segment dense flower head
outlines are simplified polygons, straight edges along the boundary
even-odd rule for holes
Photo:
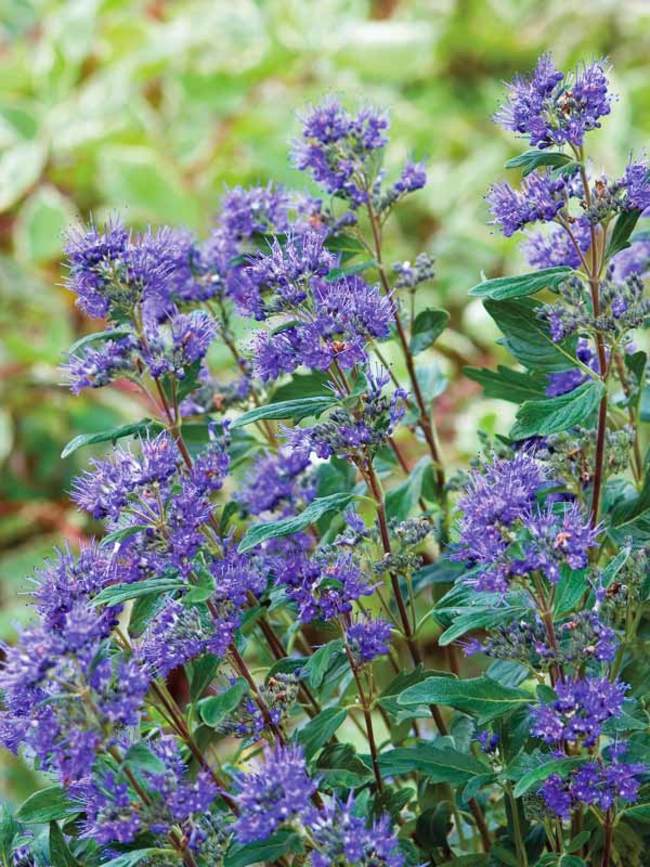
[[[611,98],[604,64],[601,60],[587,65],[568,76],[558,70],[549,54],[544,54],[540,58],[532,75],[528,78],[517,76],[508,87],[508,99],[494,118],[505,128],[526,136],[532,146],[542,149],[555,145],[571,144],[576,147],[582,147],[585,133],[600,126],[600,119],[611,112]]]
[[[290,202],[288,192],[270,182],[268,185],[248,188],[236,187],[228,191],[223,197],[217,223],[228,232],[229,236],[238,240],[251,237],[255,234],[286,232],[289,227],[288,211]]]
[[[630,162],[626,168],[625,174],[622,182],[625,190],[625,195],[624,210],[637,210],[644,211],[650,207],[650,168],[646,162]]]
[[[134,337],[128,334],[123,337],[103,341],[96,347],[87,347],[81,352],[70,354],[62,368],[66,380],[74,394],[79,394],[84,388],[100,388],[109,384],[117,378],[132,373],[134,351],[137,345]]]
[[[625,752],[625,745],[620,745],[610,760],[602,759],[586,761],[564,778],[557,774],[552,775],[545,781],[540,790],[543,799],[548,809],[553,813],[563,818],[568,818],[573,810],[582,806],[594,806],[605,812],[611,809],[618,799],[626,803],[636,802],[641,782],[640,777],[647,773],[648,769],[644,764],[619,761],[619,752]]]
[[[238,494],[238,499],[250,513],[256,515],[269,511],[290,509],[298,500],[307,501],[311,500],[315,494],[314,484],[308,473],[311,462],[309,453],[282,449],[275,453],[269,453],[261,456],[255,461]]]
[[[354,209],[368,200],[368,187],[372,181],[370,161],[375,151],[383,148],[387,141],[388,120],[385,114],[369,108],[362,108],[355,116],[344,109],[338,100],[331,98],[311,110],[304,120],[301,138],[294,147],[294,159],[297,167],[310,173],[316,182],[331,194],[347,200]]]
[[[159,378],[165,375],[172,375],[179,379],[184,379],[190,367],[204,358],[217,333],[216,325],[211,316],[204,311],[196,310],[189,313],[177,313],[160,323],[149,320],[146,327],[146,341],[141,348],[141,355],[153,378]]]
[[[346,639],[353,657],[360,663],[367,663],[379,656],[387,654],[389,650],[392,627],[390,623],[382,619],[365,618],[350,625],[346,631]]]
[[[624,282],[632,275],[645,275],[650,269],[650,236],[644,233],[637,240],[633,237],[632,242],[628,248],[619,252],[610,262],[610,277],[616,283]]]
[[[364,458],[368,451],[373,452],[391,435],[404,415],[406,408],[407,393],[399,387],[390,393],[385,389],[390,381],[389,374],[369,368],[365,371],[366,388],[349,402],[344,394],[339,396],[347,405],[334,408],[324,421],[312,427],[296,428],[286,431],[287,440],[291,448],[314,453],[324,459],[336,455],[351,461]]]
[[[487,196],[494,223],[498,225],[505,236],[509,237],[529,223],[540,221],[548,222],[553,220],[565,206],[568,184],[566,177],[553,176],[551,172],[538,172],[525,177],[519,190],[514,189],[506,182],[493,185]]]
[[[586,677],[575,679],[568,679],[556,684],[557,700],[534,707],[531,712],[532,720],[532,734],[550,744],[581,742],[588,747],[594,745],[600,735],[603,725],[608,719],[620,715],[627,685],[620,682],[612,682],[606,678]]]
[[[409,161],[403,168],[399,178],[394,185],[394,189],[398,194],[402,195],[406,193],[415,191],[424,187],[427,182],[427,177],[426,170],[423,163],[416,163]]]
[[[209,773],[202,769],[192,781],[182,760],[175,739],[164,736],[143,746],[150,756],[146,767],[139,767],[140,785],[147,792],[147,800],[145,804],[122,771],[105,771],[80,788],[84,800],[86,815],[84,834],[102,844],[113,843],[130,843],[138,834],[148,831],[156,836],[167,834],[174,824],[185,825],[188,821],[197,820],[211,805],[219,791]]]
[[[347,551],[331,556],[323,554],[313,557],[305,556],[281,561],[276,568],[276,579],[280,584],[285,586],[288,597],[297,604],[299,620],[304,623],[317,619],[322,620],[329,620],[343,614],[348,614],[352,609],[352,603],[364,595],[370,595],[374,590],[368,578],[353,555]]]
[[[316,788],[316,784],[308,775],[304,756],[300,747],[292,745],[285,747],[277,746],[266,751],[263,764],[255,771],[240,775],[237,802],[241,812],[235,824],[236,839],[243,844],[266,839],[283,823],[307,815],[311,808],[310,799]]]
[[[539,269],[561,266],[577,268],[581,265],[581,255],[585,255],[591,244],[590,222],[582,215],[572,223],[571,228],[572,239],[568,231],[562,226],[554,226],[546,233],[537,232],[530,234],[523,246],[524,255],[531,266]]]
[[[356,804],[352,794],[346,802],[332,801],[322,811],[315,813],[308,825],[310,831],[316,844],[316,850],[312,853],[311,860],[312,867],[328,867],[352,864],[370,867],[403,867],[405,859],[401,852],[397,838],[391,828],[389,817],[385,813],[377,820],[371,823],[355,812]]]

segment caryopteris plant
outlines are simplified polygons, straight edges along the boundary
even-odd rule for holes
[[[37,619],[7,653],[1,676],[5,707],[0,723],[3,742],[41,772],[46,785],[0,824],[2,865],[241,867],[246,864],[569,866],[647,865],[650,821],[647,634],[650,477],[641,423],[649,412],[645,353],[636,347],[650,310],[643,292],[650,240],[636,225],[650,201],[647,165],[632,159],[616,181],[591,171],[585,141],[612,107],[604,65],[596,62],[565,76],[545,55],[530,78],[515,79],[497,119],[534,148],[508,163],[524,175],[518,187],[497,183],[487,196],[496,223],[507,236],[535,223],[551,224],[525,242],[531,273],[483,281],[472,289],[501,331],[514,367],[466,371],[490,396],[521,404],[509,436],[493,441],[467,475],[449,474],[432,419],[432,402],[443,386],[427,352],[448,324],[445,311],[423,306],[420,287],[434,275],[428,255],[394,267],[384,260],[383,229],[400,202],[427,182],[423,166],[409,162],[394,182],[381,169],[388,125],[385,114],[328,101],[308,113],[293,159],[323,190],[322,201],[273,186],[229,192],[207,241],[167,227],[135,236],[116,223],[74,231],[68,242],[69,285],[83,311],[106,325],[73,346],[65,367],[74,392],[127,380],[141,393],[147,419],[76,439],[65,450],[113,442],[74,485],[73,498],[106,532],[77,554],[63,550],[40,572],[32,593]],[[205,360],[214,341],[232,355],[232,373],[217,381]]]

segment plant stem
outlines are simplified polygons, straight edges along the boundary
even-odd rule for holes
[[[613,817],[610,809],[608,810],[605,817],[604,830],[603,854],[602,856],[601,867],[610,867],[611,861],[611,855],[613,839]]]
[[[512,816],[513,828],[513,833],[516,849],[518,867],[528,867],[528,859],[522,832],[521,819],[517,802],[513,794],[512,785],[507,782],[505,789],[508,799]]]
[[[394,309],[394,317],[398,336],[407,368],[409,378],[419,414],[419,424],[425,438],[434,466],[434,470],[442,504],[446,507],[445,498],[445,475],[434,428],[431,421],[430,412],[426,407],[416,373],[413,357],[396,303]],[[370,191],[368,195],[367,209],[373,240],[376,261],[381,283],[385,294],[389,296],[391,291],[382,257],[382,247],[381,228],[372,204]]]
[[[351,670],[353,674],[362,708],[366,729],[368,743],[371,755],[374,776],[378,792],[383,793],[384,787],[378,762],[378,752],[375,738],[371,711],[361,681],[359,671],[353,656],[346,642],[345,648]]]

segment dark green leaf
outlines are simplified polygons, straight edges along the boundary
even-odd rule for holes
[[[334,708],[326,708],[306,724],[298,733],[297,737],[298,741],[303,747],[306,758],[311,759],[319,749],[329,741],[346,718],[348,712],[344,709]]]
[[[588,422],[596,411],[606,388],[600,380],[590,380],[568,393],[555,397],[542,400],[526,401],[517,412],[516,421],[510,433],[511,438],[518,440],[538,435],[545,436],[567,430]]]
[[[573,162],[572,158],[565,153],[535,149],[527,151],[512,158],[505,164],[505,169],[522,168],[522,175],[526,176],[536,169],[545,166],[558,167]]]
[[[224,867],[245,867],[252,864],[272,864],[284,855],[302,853],[303,847],[299,835],[293,831],[287,830],[281,830],[266,840],[245,845],[235,843],[230,846],[224,860]]]
[[[145,418],[138,422],[127,424],[107,430],[91,434],[81,434],[75,437],[66,444],[61,454],[63,460],[79,449],[88,445],[110,442],[114,443],[119,439],[130,436],[144,435],[156,430],[161,430],[163,426],[158,422]]]
[[[629,806],[622,810],[620,816],[631,819],[645,823],[650,823],[650,803],[640,803]]]
[[[55,785],[36,792],[26,799],[16,813],[16,819],[26,824],[43,824],[53,821],[66,818],[82,811],[84,806],[69,799],[68,795],[62,787]]]
[[[455,620],[451,626],[442,633],[438,639],[438,644],[442,646],[448,645],[468,632],[477,629],[491,628],[495,626],[504,624],[520,618],[528,610],[524,608],[505,608],[501,609],[492,607],[488,609],[478,608],[464,612]]]
[[[449,315],[445,310],[433,308],[429,308],[420,312],[416,317],[412,325],[410,343],[411,354],[416,355],[432,346],[437,339],[444,331],[449,321]]]
[[[553,607],[556,615],[566,614],[574,610],[589,588],[589,584],[586,570],[572,570],[566,564],[562,564],[560,571],[560,579],[557,585],[555,598]]]
[[[636,540],[644,541],[650,538],[650,472],[647,472],[642,489],[639,494],[615,507],[611,515],[611,523],[610,534],[616,539],[622,541],[625,537],[630,536]]]
[[[550,776],[554,774],[558,774],[563,777],[567,775],[572,769],[582,764],[585,760],[581,758],[563,758],[557,759],[549,756],[548,760],[525,773],[518,781],[514,790],[514,795],[517,799],[543,782]]]
[[[188,666],[190,677],[190,697],[192,702],[196,702],[200,698],[215,676],[221,664],[221,660],[213,654],[208,653],[193,660]]]
[[[243,697],[248,691],[248,687],[246,682],[243,678],[239,678],[235,683],[219,695],[208,697],[199,701],[197,706],[200,717],[205,724],[211,727],[215,727],[238,707]]]
[[[527,368],[547,373],[563,371],[576,364],[574,351],[575,339],[555,344],[550,335],[548,325],[537,316],[540,304],[533,299],[527,298],[520,299],[503,301],[488,300],[484,302],[485,308],[504,334],[506,339],[506,344],[511,353]]]
[[[630,237],[641,215],[641,210],[623,211],[617,219],[604,257],[608,259],[630,246]]]
[[[276,521],[254,525],[249,528],[241,541],[238,549],[241,554],[271,538],[275,538],[293,534],[302,530],[314,523],[326,513],[334,510],[341,511],[351,502],[355,495],[350,493],[338,493],[313,500],[305,510],[298,515]]]
[[[345,254],[348,256],[366,252],[366,249],[360,241],[353,237],[342,234],[328,236],[325,242],[325,247],[332,251]]]
[[[66,842],[64,835],[56,822],[50,822],[49,837],[49,850],[52,867],[79,867],[79,862],[75,859]]]
[[[154,578],[134,583],[117,584],[106,587],[96,596],[92,600],[93,606],[104,605],[112,606],[120,604],[128,600],[151,594],[160,594],[180,589],[187,588],[187,583],[179,579]]]
[[[379,755],[379,765],[383,775],[388,777],[408,774],[416,770],[432,783],[446,782],[455,785],[465,785],[472,776],[485,773],[488,769],[474,757],[449,747],[436,747],[435,743],[419,743],[407,748],[397,748]]]
[[[546,393],[546,385],[543,378],[531,374],[513,370],[503,366],[498,366],[496,372],[484,369],[465,367],[463,371],[467,377],[477,382],[483,387],[485,396],[489,398],[496,398],[519,404],[527,400],[532,400],[544,398]]]
[[[459,710],[478,717],[479,723],[485,723],[531,702],[530,696],[522,691],[504,687],[487,677],[462,680],[446,677],[432,677],[405,690],[398,698],[399,704],[407,706],[437,704],[449,705]]]
[[[297,421],[310,416],[318,417],[323,412],[337,403],[337,398],[331,396],[316,396],[268,404],[262,407],[258,407],[243,414],[232,423],[231,429],[242,427],[264,419],[290,419]]]
[[[500,301],[528,296],[547,288],[555,288],[567,279],[573,272],[572,268],[564,266],[558,266],[520,275],[499,277],[486,280],[468,290],[470,295]]]

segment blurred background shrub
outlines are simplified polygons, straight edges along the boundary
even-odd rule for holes
[[[489,121],[506,79],[532,66],[541,51],[552,50],[560,66],[605,55],[614,64],[614,89],[625,94],[598,138],[602,163],[643,147],[650,130],[650,4],[644,0],[593,0],[583,5],[554,0],[195,0],[137,2],[133,0],[0,0],[0,561],[0,638],[11,640],[16,622],[30,616],[21,596],[31,571],[55,544],[78,542],[86,528],[65,497],[80,462],[58,458],[64,443],[77,434],[110,427],[139,412],[132,395],[105,390],[73,398],[62,386],[58,365],[65,348],[89,327],[73,306],[60,264],[64,231],[74,220],[103,219],[117,210],[130,225],[179,223],[205,235],[224,187],[274,181],[303,187],[305,179],[289,165],[288,150],[304,106],[330,92],[388,108],[392,119],[390,159],[397,166],[409,155],[427,161],[430,183],[403,211],[390,243],[393,260],[412,258],[423,248],[435,252],[438,273],[427,300],[452,311],[452,330],[440,364],[451,381],[436,410],[451,459],[465,459],[477,446],[477,430],[507,429],[509,405],[479,399],[479,389],[459,376],[465,361],[490,363],[483,348],[489,327],[478,305],[467,305],[467,291],[484,271],[492,276],[516,266],[517,243],[492,234],[481,194],[502,174],[513,143]],[[21,799],[33,784],[24,770],[6,757],[3,794]]]

